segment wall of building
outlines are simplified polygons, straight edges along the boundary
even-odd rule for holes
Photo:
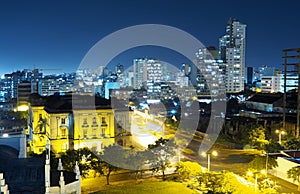
[[[31,117],[29,125],[31,126],[31,141],[30,145],[31,149],[34,153],[41,154],[45,150],[46,144],[46,139],[50,138],[51,149],[56,153],[64,152],[70,148],[75,148],[75,149],[87,147],[96,151],[101,151],[104,147],[115,143],[114,136],[115,136],[114,127],[114,111],[111,109],[87,110],[74,110],[73,114],[69,113],[47,113],[41,105],[36,107],[31,107]]]
[[[288,160],[286,158],[278,157],[277,159],[278,165],[279,166],[273,169],[268,171],[269,173],[282,179],[292,183],[295,184],[297,184],[297,182],[293,182],[293,179],[289,178],[287,178],[287,171],[293,167],[298,166],[300,165],[296,163]]]
[[[263,92],[272,93],[276,93],[280,91],[280,77],[278,76],[262,76],[261,79],[261,91]]]
[[[246,101],[246,107],[247,109],[260,110],[258,111],[272,112],[273,110],[273,104],[262,103],[260,102]]]
[[[80,182],[78,179],[77,181],[70,183],[66,185],[61,186],[63,187],[58,186],[54,187],[50,187],[50,193],[61,194],[80,194],[81,192],[81,187]]]

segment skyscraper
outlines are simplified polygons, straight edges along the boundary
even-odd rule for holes
[[[133,85],[134,88],[139,89],[146,85],[147,79],[147,60],[145,59],[134,59],[133,62],[133,70],[134,74]]]
[[[162,65],[159,60],[149,59],[134,59],[133,63],[134,69],[134,88],[140,88],[144,87],[148,89],[146,90],[151,93],[155,91],[155,84],[160,84],[160,83],[162,79]]]
[[[198,65],[196,81],[197,81],[196,86],[196,91],[198,95],[206,94],[210,93],[212,95],[216,95],[221,93],[224,92],[224,85],[223,62],[222,60],[218,60],[219,56],[219,52],[218,51],[215,47],[211,46],[212,47],[204,48],[200,48],[196,53],[196,61]]]
[[[226,34],[219,39],[220,56],[222,60],[226,63],[226,92],[234,93],[239,92],[244,90],[245,68],[245,49],[246,29],[246,25],[241,23],[235,19],[231,19],[227,23],[226,30]]]

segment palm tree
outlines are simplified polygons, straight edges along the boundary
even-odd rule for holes
[[[292,178],[295,183],[297,180],[298,184],[298,191],[300,191],[300,166],[296,166],[294,167],[293,167],[287,171],[287,176],[288,178]]]

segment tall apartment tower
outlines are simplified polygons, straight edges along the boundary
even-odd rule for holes
[[[224,65],[222,60],[218,60],[219,58],[219,52],[216,47],[210,46],[212,47],[204,48],[200,48],[196,53],[196,60],[198,64],[196,82],[197,80],[196,87],[196,91],[198,95],[210,94],[211,95],[217,95],[224,91],[225,88],[224,81],[223,65]]]
[[[235,19],[230,19],[227,23],[226,30],[226,34],[219,39],[219,44],[220,56],[222,60],[226,63],[226,92],[233,93],[239,92],[244,90],[245,70],[245,52],[246,30],[246,25],[241,23]]]
[[[139,89],[146,86],[147,78],[147,60],[145,59],[134,59],[133,62],[133,70],[134,74],[133,81],[133,86],[135,89]]]
[[[158,60],[148,59],[134,59],[133,64],[134,80],[133,78],[134,84],[134,88],[138,89],[143,87],[147,89],[150,93],[155,91],[155,84],[160,84],[160,83],[162,79],[162,65]]]

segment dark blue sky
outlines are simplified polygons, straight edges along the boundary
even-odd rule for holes
[[[28,1],[0,0],[0,74],[7,73],[20,69],[28,68],[32,69],[35,65],[39,68],[60,68],[65,72],[76,71],[83,57],[91,47],[105,36],[117,30],[137,24],[161,24],[173,26],[183,30],[194,36],[206,46],[214,45],[218,47],[218,38],[224,34],[227,20],[232,16],[247,25],[246,66],[252,66],[269,65],[281,68],[282,58],[282,49],[300,47],[300,22],[299,17],[300,1],[296,0],[274,1],[243,1],[239,0],[227,1],[222,0],[210,1],[198,0],[192,1],[188,0],[182,1],[141,0],[97,1]],[[158,58],[172,63],[176,65],[185,62],[181,57],[168,56],[158,48],[133,49],[116,58],[112,63],[122,63],[127,66],[132,64],[132,58],[145,56]]]

